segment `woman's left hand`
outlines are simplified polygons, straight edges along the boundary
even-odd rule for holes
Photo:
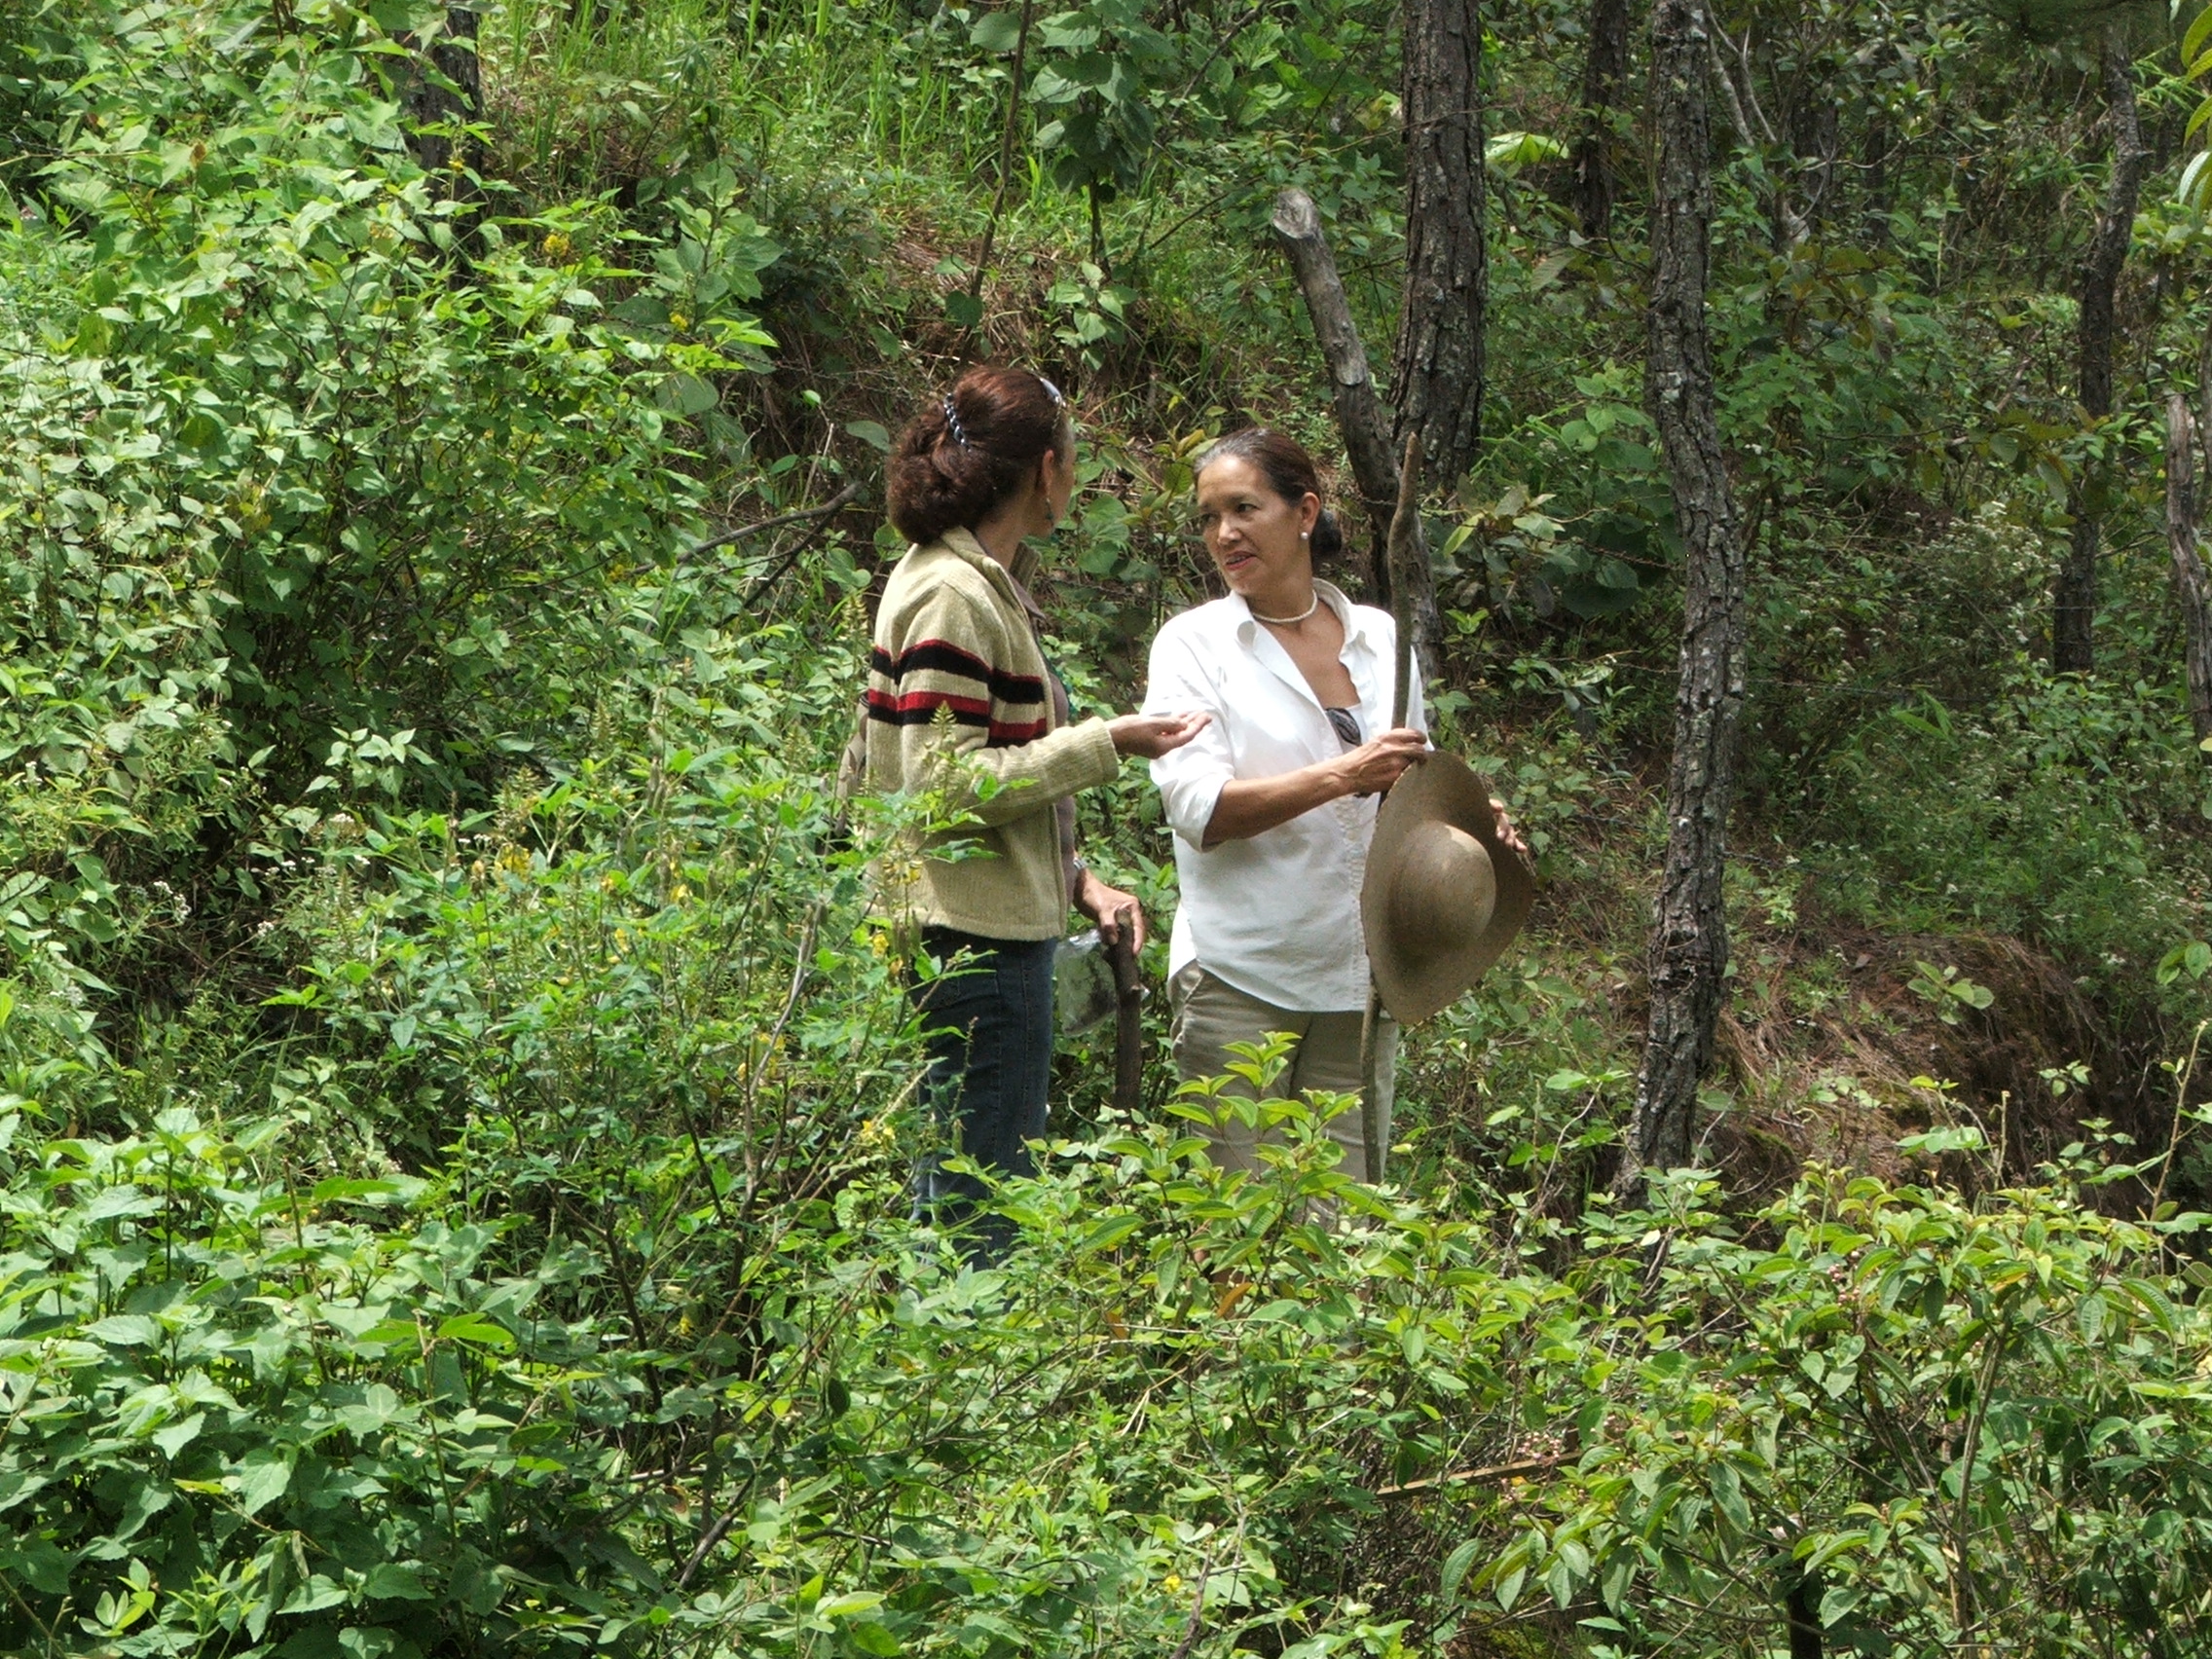
[[[1109,944],[1119,943],[1126,928],[1132,956],[1141,952],[1148,936],[1141,903],[1132,895],[1110,886],[1086,869],[1081,891],[1074,897],[1077,909],[1096,923],[1102,940]]]
[[[1508,813],[1505,802],[1493,796],[1490,803],[1494,813],[1497,833],[1500,840],[1520,854],[1524,860],[1533,865],[1533,856]]]

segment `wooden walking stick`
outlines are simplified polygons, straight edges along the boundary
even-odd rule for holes
[[[1120,1111],[1133,1115],[1142,1105],[1142,1077],[1143,1050],[1141,979],[1126,922],[1117,939],[1106,947],[1117,989],[1117,1029],[1114,1102]]]
[[[1412,610],[1414,584],[1405,577],[1417,559],[1426,559],[1425,532],[1419,514],[1419,484],[1423,459],[1419,433],[1408,433],[1400,471],[1398,497],[1386,542],[1390,594],[1396,636],[1391,727],[1403,726],[1409,712],[1414,654]],[[1377,1185],[1382,1178],[1386,1146],[1382,1121],[1380,1029],[1383,1007],[1371,971],[1370,990],[1362,1027],[1361,1051],[1361,1123],[1368,1183]]]

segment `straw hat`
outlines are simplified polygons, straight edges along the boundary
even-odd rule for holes
[[[1533,876],[1522,856],[1498,838],[1489,784],[1455,755],[1433,752],[1399,777],[1379,809],[1362,890],[1363,930],[1374,977],[1385,1009],[1404,1026],[1423,1020],[1454,1001],[1500,956],[1527,919],[1533,898]]]

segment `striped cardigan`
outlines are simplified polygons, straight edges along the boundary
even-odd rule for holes
[[[1120,761],[1104,719],[1062,725],[1057,718],[1042,651],[1013,578],[966,530],[955,529],[932,544],[911,548],[893,571],[877,613],[866,704],[866,781],[873,793],[935,793],[946,814],[963,814],[973,821],[893,854],[875,871],[876,909],[891,921],[946,927],[988,938],[1035,941],[1062,934],[1071,899],[1053,804],[1076,792],[1111,780]],[[970,843],[971,850],[954,860],[930,852],[949,840]]]

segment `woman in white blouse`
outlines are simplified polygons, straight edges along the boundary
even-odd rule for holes
[[[1169,620],[1152,645],[1146,711],[1209,711],[1212,721],[1188,745],[1151,762],[1175,840],[1180,896],[1169,953],[1176,1065],[1184,1079],[1221,1075],[1236,1058],[1229,1045],[1287,1032],[1297,1044],[1275,1090],[1288,1098],[1308,1089],[1358,1092],[1361,1034],[1370,977],[1358,902],[1379,796],[1427,750],[1417,665],[1406,726],[1389,729],[1396,630],[1387,612],[1352,603],[1314,571],[1344,545],[1334,515],[1324,509],[1313,460],[1293,438],[1258,426],[1228,435],[1204,455],[1196,478],[1201,535],[1230,593]],[[1263,1131],[1231,1120],[1208,1130],[1214,1161],[1228,1169],[1252,1169]],[[1346,1173],[1366,1178],[1359,1113],[1345,1113],[1331,1123]],[[1380,1113],[1386,1144],[1396,1026],[1385,1017],[1379,1032]]]

